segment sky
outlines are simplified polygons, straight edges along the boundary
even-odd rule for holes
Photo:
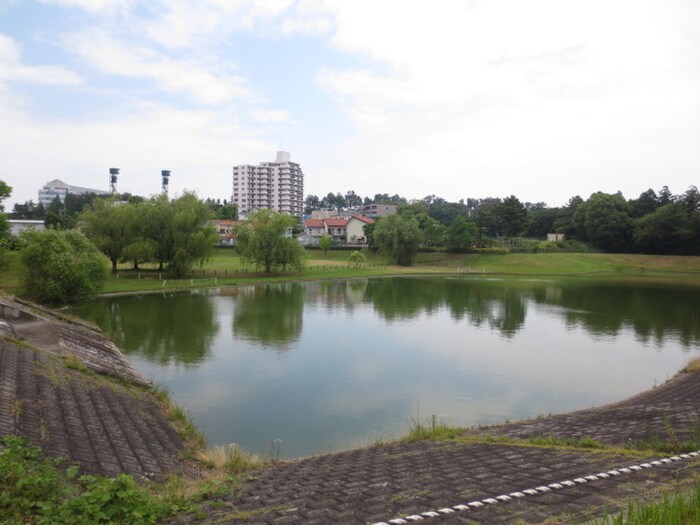
[[[36,199],[39,188],[57,177],[68,184],[108,190],[110,167],[121,168],[117,190],[147,196],[160,192],[160,170],[171,169],[170,194],[194,191],[202,198],[230,199],[233,165],[273,161],[278,150],[288,151],[305,173],[305,195],[353,190],[362,196],[395,192],[411,200],[434,195],[450,200],[516,195],[521,201],[563,205],[574,195],[621,191],[628,199],[666,184],[675,195],[700,182],[700,2],[694,0],[289,0],[0,0],[0,178],[14,188],[8,204]]]

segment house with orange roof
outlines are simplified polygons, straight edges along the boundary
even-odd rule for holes
[[[365,225],[374,223],[373,219],[359,215],[352,215],[348,220],[346,224],[346,242],[350,244],[367,244],[367,239],[363,229]]]
[[[219,237],[219,245],[224,246],[234,246],[236,237],[235,232],[235,228],[243,224],[243,221],[235,220],[218,219],[211,222],[216,230]]]
[[[374,222],[372,219],[357,215],[353,215],[349,217],[313,218],[304,220],[304,234],[299,239],[302,244],[309,246],[317,246],[321,236],[325,235],[329,235],[336,244],[344,244],[359,245],[366,244],[366,238],[363,229],[366,224],[370,224]]]

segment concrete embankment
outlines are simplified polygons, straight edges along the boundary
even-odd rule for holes
[[[179,460],[185,445],[166,415],[161,402],[148,390],[149,384],[111,342],[89,327],[60,319],[46,311],[8,299],[1,299],[0,305],[0,353],[0,435],[12,434],[25,436],[48,455],[64,457],[67,464],[76,464],[85,472],[113,475],[124,473],[138,477],[159,478],[169,473],[182,473],[189,469]]]

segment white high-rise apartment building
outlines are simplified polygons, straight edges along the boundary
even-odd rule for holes
[[[233,188],[232,201],[237,207],[239,216],[244,217],[254,210],[261,209],[270,209],[298,217],[302,217],[303,207],[303,173],[298,163],[291,162],[289,152],[277,151],[276,162],[263,162],[256,166],[248,165],[233,166]]]

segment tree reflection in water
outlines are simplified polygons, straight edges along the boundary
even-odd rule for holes
[[[233,330],[235,335],[266,346],[272,346],[278,351],[285,351],[289,348],[289,344],[297,340],[301,334],[302,326],[304,298],[304,287],[299,284],[294,283],[281,285],[262,285],[242,288],[235,296],[235,308],[233,316]]]
[[[151,294],[110,298],[79,307],[76,313],[97,323],[107,335],[111,336],[116,345],[127,353],[138,353],[150,361],[165,365],[170,363],[189,365],[195,365],[206,360],[212,342],[218,331],[219,327],[214,315],[215,309],[211,299],[206,294],[196,293],[181,294]]]

